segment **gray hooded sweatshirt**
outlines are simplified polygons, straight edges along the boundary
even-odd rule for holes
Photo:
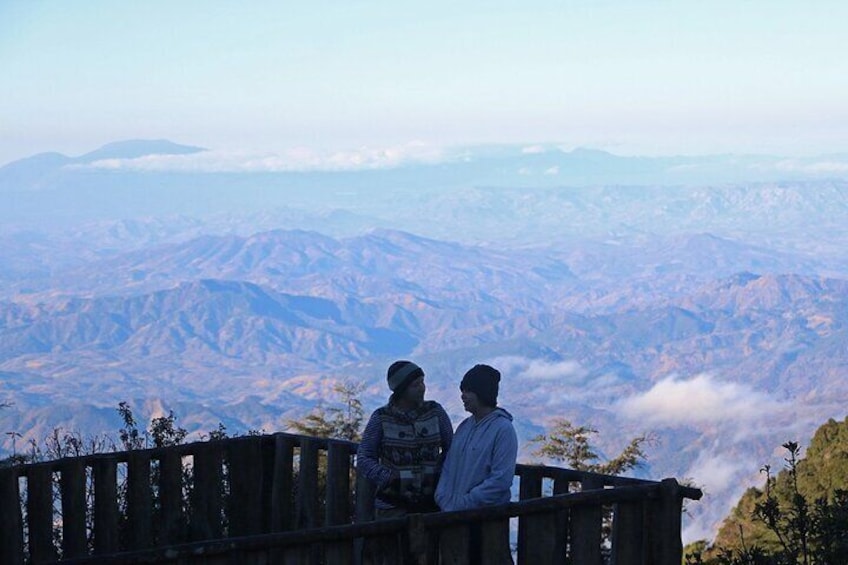
[[[467,418],[456,429],[451,448],[447,454],[435,494],[435,501],[443,511],[459,510],[507,503],[510,499],[510,491],[514,476],[518,445],[511,414],[502,408],[497,408],[478,422],[473,415]]]

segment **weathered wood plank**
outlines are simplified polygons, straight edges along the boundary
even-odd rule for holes
[[[230,483],[230,497],[228,502],[229,532],[230,537],[261,534],[262,519],[259,510],[262,504],[261,499],[263,478],[262,473],[261,437],[246,437],[230,443],[227,455]]]
[[[159,486],[160,518],[158,522],[159,529],[159,545],[165,545],[177,543],[184,541],[185,537],[183,530],[184,519],[182,506],[183,502],[182,484],[183,474],[182,458],[176,450],[167,450],[161,453],[159,461]]]
[[[191,493],[190,540],[215,539],[222,537],[222,484],[223,446],[217,442],[207,445],[199,446],[193,456],[193,488]]]
[[[494,565],[507,565],[512,563],[509,540],[509,519],[503,519],[499,520],[483,522],[480,526],[479,552],[480,558],[479,563],[484,563]],[[525,561],[528,563],[544,563],[549,562],[549,559],[536,562],[530,561]]]
[[[554,524],[550,515],[529,515],[518,518],[518,557],[519,565],[532,565],[549,563],[553,556],[555,540]],[[520,478],[519,493],[519,500],[527,500],[542,497],[543,469],[530,467],[525,469]]]
[[[358,523],[370,521],[374,519],[374,485],[362,474],[356,472],[355,481],[355,497],[354,522]],[[362,538],[354,540],[354,551],[353,564],[360,565],[363,561],[364,554],[367,550],[366,546],[368,542]]]
[[[556,512],[555,517],[555,534],[554,563],[566,563],[568,550],[570,530],[570,509],[564,509]],[[553,488],[553,495],[555,496],[567,494],[570,489],[570,482],[565,478],[555,478]]]
[[[86,468],[84,462],[78,459],[68,459],[59,466],[62,507],[62,555],[64,559],[80,557],[88,554],[86,523],[87,512],[86,495]]]
[[[330,441],[328,445],[327,458],[326,501],[326,525],[336,525],[351,522],[350,507],[350,481],[351,459],[350,453],[346,444]]]
[[[355,480],[355,522],[362,522],[374,520],[374,510],[375,488],[374,484],[365,477],[364,474],[357,473]]]
[[[94,487],[94,553],[102,555],[118,551],[118,513],[117,490],[117,459],[103,457],[95,462],[93,467]]]
[[[274,491],[274,487],[273,482],[276,457],[276,442],[274,436],[261,436],[260,443],[261,454],[262,476],[262,487],[260,497],[261,503],[260,510],[261,524],[260,528],[262,533],[270,533],[273,531],[272,526],[274,518],[274,501],[273,497]]]
[[[23,522],[18,477],[14,469],[8,468],[0,468],[0,563],[11,565],[22,565],[24,561],[23,542]]]
[[[470,526],[466,524],[456,524],[439,531],[439,543],[441,562],[444,565],[468,565],[471,551]]]
[[[602,561],[601,545],[602,525],[602,507],[597,504],[585,504],[571,509],[571,521],[570,544],[572,562],[584,565],[600,565]],[[597,477],[587,476],[582,483],[582,492],[602,488],[603,484]]]
[[[682,500],[680,496],[680,487],[676,479],[670,478],[662,480],[660,488],[660,498],[651,502],[649,524],[651,540],[652,563],[659,565],[678,565],[682,559],[681,523],[682,517]]]
[[[138,550],[150,548],[152,541],[152,493],[150,453],[142,451],[133,451],[128,454],[127,471],[127,539],[128,549]]]
[[[338,525],[351,522],[350,498],[351,494],[350,484],[351,456],[347,444],[334,441],[329,441],[327,452],[327,467],[325,497],[326,501],[325,510],[325,525]],[[347,542],[328,545],[325,552],[326,563],[349,564],[352,559],[353,551],[351,543]]]
[[[306,438],[302,438],[299,453],[298,482],[296,504],[296,515],[295,524],[297,529],[314,528],[320,526],[319,501],[318,445],[316,441]]]
[[[293,498],[294,475],[293,471],[294,453],[294,439],[280,434],[275,437],[274,460],[274,466],[272,478],[272,490],[271,523],[270,528],[271,532],[287,531],[292,528],[293,516]]]
[[[27,519],[29,538],[30,557],[34,563],[54,560],[58,557],[53,541],[54,508],[53,503],[53,474],[50,468],[45,466],[36,466],[29,469],[27,476]]]
[[[644,551],[643,540],[644,535],[643,516],[643,504],[639,501],[618,503],[614,507],[612,538],[612,548],[613,560],[616,565],[640,565],[647,562],[647,556]]]
[[[323,517],[320,508],[319,493],[320,495],[319,452],[320,443],[318,440],[304,437],[300,442],[297,490],[295,506],[295,528],[300,529],[316,528],[321,526]],[[321,558],[319,545],[301,548],[303,562],[317,562]]]

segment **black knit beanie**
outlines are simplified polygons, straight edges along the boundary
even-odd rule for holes
[[[492,407],[496,407],[501,375],[499,371],[488,365],[478,364],[471,368],[464,376],[460,385],[461,390],[475,393],[482,404]]]
[[[395,361],[388,369],[387,374],[387,379],[388,385],[394,394],[401,395],[408,385],[418,378],[425,375],[423,370],[413,362],[404,360]]]

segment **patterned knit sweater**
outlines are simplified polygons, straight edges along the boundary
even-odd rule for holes
[[[433,401],[427,401],[415,409],[405,413],[391,403],[376,410],[369,420],[358,451],[357,469],[377,486],[377,499],[374,504],[379,508],[402,507],[414,512],[434,509],[433,497],[444,456],[450,446],[453,436],[452,423],[441,405]]]

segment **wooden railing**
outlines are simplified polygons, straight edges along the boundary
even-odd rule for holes
[[[372,491],[369,482],[355,477],[353,466],[355,443],[280,433],[195,443],[171,447],[92,455],[0,469],[0,564],[48,563],[59,560],[69,563],[357,563],[367,547],[391,548],[407,563],[436,563],[440,541],[448,531],[483,556],[510,542],[505,533],[509,522],[517,523],[516,554],[518,563],[627,564],[680,565],[682,551],[680,529],[682,499],[700,499],[699,490],[680,486],[673,478],[658,482],[580,472],[548,466],[517,465],[519,501],[497,507],[456,512],[412,515],[398,519],[373,521]]]

